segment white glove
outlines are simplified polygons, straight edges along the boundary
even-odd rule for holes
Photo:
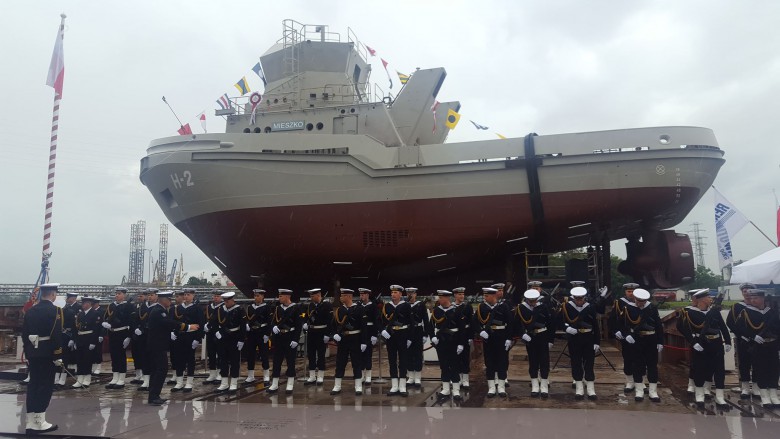
[[[411,340],[407,340],[406,345],[407,349],[408,348],[411,346],[412,342]]]
[[[703,352],[704,350],[704,349],[699,343],[695,343],[692,348],[699,352]]]
[[[290,348],[294,349],[298,347],[299,343],[295,341],[291,341],[290,346]]]
[[[101,336],[99,337],[98,338],[99,343],[103,343],[104,339],[105,338]]]
[[[619,340],[623,340],[624,338],[621,331],[617,331],[615,334],[615,338]]]
[[[473,341],[474,340],[470,339],[468,341],[469,346],[472,346],[473,345]]]
[[[215,333],[215,337],[217,340],[221,340],[222,336],[220,332],[219,331]]]
[[[141,330],[139,329],[141,328],[136,328],[134,331],[135,335],[140,336],[143,334]]]
[[[381,333],[382,337],[386,339],[388,339],[392,336],[385,330],[384,329]]]
[[[434,345],[438,345],[439,341],[439,339],[438,338],[434,336],[433,338],[432,336],[431,343]]]
[[[765,342],[764,338],[759,335],[755,335],[754,337],[754,341],[759,344],[763,344]]]
[[[90,344],[89,346],[89,350],[94,350],[96,346],[95,344]]]
[[[732,348],[732,346],[728,344],[727,343],[724,347],[726,353],[730,352]]]
[[[307,331],[308,329],[308,323],[304,323],[302,327],[303,331]]]
[[[74,349],[75,345],[75,344],[74,340],[70,340],[68,343],[68,349],[69,347],[72,351]]]
[[[204,326],[204,332],[207,333],[209,332],[209,323],[207,322]]]
[[[275,334],[279,334],[280,332],[280,330],[278,326],[274,326],[272,329],[272,332]]]
[[[53,364],[58,367],[61,367],[63,363],[62,359],[56,359],[58,360],[53,360]]]
[[[597,354],[600,350],[600,346],[598,344],[594,344],[593,346],[594,352],[595,353]]]
[[[658,353],[661,353],[664,347],[663,344],[657,344],[656,346]]]
[[[635,343],[635,339],[630,335],[629,335],[625,337],[625,339],[629,344],[633,344]]]
[[[176,335],[172,332],[171,331],[170,336],[171,341],[176,341],[177,339]]]
[[[244,342],[240,341],[238,341],[237,344],[237,348],[240,352],[242,350],[244,346]]]
[[[264,343],[268,343],[270,339],[269,340],[269,336],[265,335],[264,334],[263,339]]]
[[[511,347],[511,340],[506,340],[504,346],[505,346],[505,350],[508,351]]]
[[[245,328],[246,332],[250,332],[251,330],[249,324],[247,324],[249,323],[245,324]]]
[[[481,337],[485,340],[487,340],[489,338],[489,334],[484,330],[479,333],[480,337]]]
[[[372,345],[376,345],[376,344],[378,340],[379,339],[375,336],[371,336],[370,340]]]
[[[129,346],[131,341],[130,337],[128,337],[123,340],[123,349],[125,349]]]
[[[579,332],[574,327],[568,326],[567,326],[565,330],[565,332],[571,335],[575,335]]]
[[[423,336],[422,339],[422,344],[424,345],[428,342],[428,338],[427,336]]]
[[[459,355],[464,351],[464,346],[462,345],[458,345],[456,349],[456,354]]]
[[[191,346],[192,350],[196,350],[200,343],[196,340],[193,340]]]
[[[111,324],[107,322],[102,322],[101,326],[106,329],[111,329]]]
[[[553,343],[552,342],[548,342],[548,349],[552,349],[553,345]]]
[[[365,352],[365,351],[367,347],[367,345],[365,344],[361,344],[360,347],[361,352]]]
[[[333,338],[336,342],[340,342],[342,338],[339,334],[334,334]]]
[[[599,289],[600,293],[600,297],[602,297],[602,298],[606,296],[608,292],[608,288],[607,286],[603,286],[603,287]]]
[[[526,334],[523,334],[522,339],[523,340],[526,342],[531,342],[531,338],[530,335]]]
[[[328,341],[329,343],[330,337],[326,335],[324,337],[323,335],[323,340],[327,345]]]

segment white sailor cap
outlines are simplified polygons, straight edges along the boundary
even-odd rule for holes
[[[173,291],[167,290],[169,291],[161,291],[157,293],[158,297],[161,298],[171,298],[173,295]]]
[[[293,290],[285,289],[280,288],[279,290],[278,288],[278,293],[280,296],[283,295],[291,295]]]
[[[183,293],[190,293],[194,294],[196,291],[196,289],[191,287],[188,287],[183,289]]]
[[[648,291],[644,289],[638,288],[634,290],[634,295],[635,299],[644,301],[649,300],[650,296],[651,296],[649,291]]]
[[[322,290],[319,288],[315,288],[307,290],[307,293],[310,295],[317,294],[321,294]]]
[[[586,282],[578,280],[573,280],[575,281],[570,281],[570,285],[573,287],[581,287],[581,286],[585,285]]]
[[[78,297],[79,293],[75,292],[67,292],[66,295],[66,297],[70,298],[71,297]]]
[[[750,290],[755,289],[757,288],[755,284],[747,282],[740,285],[739,284],[739,289],[742,290]]]
[[[583,287],[579,287],[579,286],[571,289],[571,296],[576,298],[579,297],[585,297],[587,294],[587,290]]]
[[[229,299],[234,298],[235,294],[235,292],[229,291],[231,292],[226,292],[222,294],[221,295],[222,299],[226,300]]]
[[[176,296],[183,295],[185,294],[186,290],[186,289],[182,290],[175,290],[174,293]]]
[[[766,291],[762,289],[751,289],[750,291],[749,289],[749,294],[752,296],[760,297],[764,297],[766,295]]]
[[[148,288],[147,290],[147,294],[156,294],[160,291],[156,288]]]
[[[252,290],[253,294],[260,294],[264,295],[266,292],[265,290],[261,289],[254,289]]]
[[[630,282],[628,283],[623,284],[623,288],[626,289],[637,289],[640,285],[636,283]]]
[[[60,283],[44,283],[46,284],[42,284],[39,286],[40,290],[57,290],[60,285]]]
[[[490,286],[493,288],[494,288],[498,290],[504,289],[505,285],[504,283],[496,283]]]
[[[369,289],[365,288],[360,288],[358,289],[359,293],[364,294],[369,294],[373,292]]]
[[[493,294],[494,294],[498,291],[494,288],[490,287],[483,287],[482,290],[484,295]]]
[[[125,287],[121,287],[119,286],[115,288],[115,292],[118,292],[127,293],[128,289]]]
[[[532,280],[533,281],[529,281],[527,284],[528,287],[541,287],[543,283],[540,281],[536,281]]]
[[[399,291],[403,292],[404,290],[404,288],[402,286],[398,285],[392,285],[388,288],[390,288],[390,291]]]
[[[454,294],[450,291],[446,290],[437,290],[437,294],[438,296],[442,296],[449,297],[453,295]]]
[[[99,299],[97,297],[83,296],[81,299],[82,302],[88,301],[93,303],[98,302],[99,302]]]
[[[523,295],[524,299],[530,300],[534,300],[539,299],[540,295],[539,291],[532,289],[528,289],[530,290],[525,291]]]
[[[709,290],[708,288],[705,288],[701,289],[696,289],[689,291],[689,292],[693,298],[700,298],[705,297],[709,295]]]
[[[340,293],[343,295],[352,295],[354,294],[354,290],[346,288],[340,288]]]
[[[412,287],[408,287],[407,289],[406,287],[404,291],[407,293],[416,293],[418,290],[418,288]]]
[[[212,295],[217,296],[217,295],[221,296],[223,293],[224,292],[218,289],[213,289],[212,291]]]
[[[466,289],[465,287],[458,287],[456,288],[455,288],[451,291],[455,294],[462,293],[465,293]]]

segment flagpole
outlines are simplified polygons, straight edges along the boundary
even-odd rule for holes
[[[765,237],[774,247],[778,247],[778,246],[772,239],[768,237],[768,235],[761,230],[752,220],[749,220],[749,223]]]

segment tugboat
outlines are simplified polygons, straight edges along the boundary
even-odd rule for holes
[[[216,112],[227,120],[225,133],[194,134],[153,140],[141,162],[140,178],[172,224],[192,240],[245,294],[257,287],[309,288],[332,280],[343,285],[435,284],[446,278],[462,281],[491,272],[500,278],[508,261],[530,248],[547,253],[594,245],[609,258],[609,241],[628,237],[628,259],[621,269],[651,287],[672,287],[692,280],[694,269],[689,237],[667,229],[681,222],[711,185],[725,159],[712,130],[698,127],[672,126],[547,135],[529,134],[522,138],[444,143],[460,108],[459,102],[436,101],[447,74],[442,67],[416,70],[395,97],[370,82],[369,52],[350,29],[344,36],[322,27],[284,20],[282,38],[260,57],[267,84],[264,93],[230,99],[230,107]]]

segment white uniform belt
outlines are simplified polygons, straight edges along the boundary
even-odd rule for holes
[[[50,336],[46,336],[42,337],[38,337],[38,341],[46,341],[50,340]]]
[[[536,334],[541,333],[547,331],[547,330],[546,326],[545,328],[542,328],[536,329],[532,332]]]
[[[440,332],[444,333],[442,334],[455,333],[459,331],[459,328],[451,328],[453,329],[446,328],[443,328],[439,329],[439,333]]]
[[[414,326],[418,326],[420,327],[424,326],[424,323],[422,322],[418,323]]]
[[[129,328],[129,326],[125,326],[117,328],[112,328],[111,330],[112,332],[116,332],[124,330],[128,330]]]
[[[291,331],[290,329],[281,329],[280,328],[279,333],[287,333]]]
[[[314,325],[309,327],[311,329],[323,329],[327,328],[327,325]]]
[[[86,331],[78,331],[78,335],[88,335],[93,333],[93,330],[90,330]]]
[[[268,326],[268,323],[263,323],[258,326],[261,328]]]
[[[238,327],[232,328],[228,328],[229,333],[230,332],[234,332],[238,331],[241,327],[240,326]]]
[[[495,330],[499,330],[506,329],[506,325],[492,325],[490,328],[490,329]]]
[[[396,330],[400,330],[407,329],[408,327],[408,325],[404,325],[400,326],[392,326],[391,329]]]
[[[351,335],[358,334],[362,331],[360,330],[354,330],[350,331],[345,331],[344,334],[347,335]]]
[[[372,322],[367,322],[366,325],[368,326],[372,326],[375,324]]]

